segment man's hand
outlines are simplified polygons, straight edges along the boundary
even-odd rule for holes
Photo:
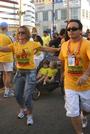
[[[80,86],[84,84],[85,84],[88,79],[88,75],[84,74],[78,79],[77,84],[79,86]]]

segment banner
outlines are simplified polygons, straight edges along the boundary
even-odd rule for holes
[[[51,4],[52,2],[57,3],[62,3],[64,1],[62,0],[44,0],[44,3],[47,4]]]
[[[52,0],[44,0],[44,4],[51,4],[52,2]]]

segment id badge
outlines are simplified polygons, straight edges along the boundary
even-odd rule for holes
[[[68,56],[68,66],[75,66],[75,56]]]

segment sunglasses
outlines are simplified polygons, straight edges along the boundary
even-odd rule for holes
[[[72,32],[79,30],[79,28],[74,27],[70,28],[71,27],[67,28],[67,31],[74,31]]]
[[[22,35],[26,34],[23,30],[22,32],[18,32],[19,36],[21,34]]]

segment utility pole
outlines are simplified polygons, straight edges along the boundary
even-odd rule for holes
[[[70,18],[69,13],[69,0],[67,0],[67,22]]]
[[[24,12],[26,11],[22,12],[22,0],[19,0],[19,11],[17,11],[17,13],[19,17],[19,26],[23,25],[22,24],[22,15],[26,13]]]
[[[19,26],[21,26],[21,21],[22,11],[21,4],[22,6],[21,0],[20,0],[20,4],[19,11]]]
[[[54,35],[54,23],[55,19],[54,6],[54,0],[52,0],[52,32]]]

